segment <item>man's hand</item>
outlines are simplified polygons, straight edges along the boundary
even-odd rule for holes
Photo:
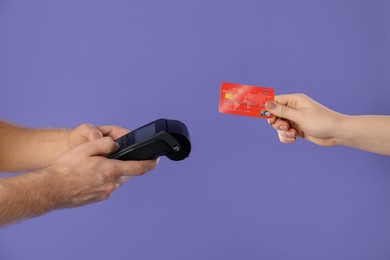
[[[130,130],[117,126],[102,126],[96,127],[91,124],[83,124],[73,129],[69,133],[68,140],[68,145],[69,149],[78,146],[78,145],[88,141],[92,141],[97,140],[103,137],[108,136],[112,138],[112,139],[116,139],[128,133]]]
[[[10,172],[19,171],[30,171],[44,168],[50,165],[63,154],[73,148],[85,142],[97,140],[105,136],[109,136],[114,140],[130,131],[117,126],[106,126],[96,127],[90,124],[83,124],[73,129],[34,129],[17,126],[0,120],[0,171]]]
[[[123,161],[107,159],[105,155],[116,151],[118,147],[111,137],[104,137],[97,140],[86,142],[65,153],[51,166],[47,170],[47,177],[55,191],[57,203],[57,207],[74,207],[106,199],[122,184],[132,176],[137,176],[142,175],[156,168],[157,160],[139,161]]]
[[[108,159],[103,156],[109,153],[114,152],[118,149],[117,144],[113,141],[111,137],[104,137],[96,140],[84,142],[60,156],[52,165],[44,169],[32,173],[9,178],[5,178],[0,181],[0,226],[23,220],[30,217],[41,215],[55,209],[75,207],[107,199],[122,184],[132,176],[140,176],[154,169],[157,164],[157,160],[137,161],[123,161]]]

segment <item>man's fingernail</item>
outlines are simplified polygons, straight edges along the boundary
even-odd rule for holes
[[[272,101],[267,101],[265,105],[266,108],[271,110],[276,108],[277,104]]]
[[[92,140],[96,140],[101,138],[103,137],[102,133],[98,130],[94,131],[93,131],[91,135],[92,135]]]
[[[117,142],[113,142],[115,141],[111,138],[112,137],[106,136],[102,138],[106,139],[106,140],[111,143],[115,143]]]

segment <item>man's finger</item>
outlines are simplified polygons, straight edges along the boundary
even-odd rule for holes
[[[97,129],[99,129],[104,136],[109,136],[113,138],[114,139],[116,139],[130,132],[130,131],[124,128],[117,126],[98,126]]]
[[[78,135],[88,141],[91,141],[99,139],[103,137],[103,135],[101,132],[101,131],[91,124],[86,123],[81,125],[80,125],[75,129]]]
[[[116,186],[117,188],[122,185],[128,181],[133,177],[131,176],[120,176],[117,181],[116,184]]]
[[[153,160],[135,161],[125,161],[115,160],[116,167],[118,171],[118,173],[122,176],[139,176],[151,171],[156,168],[158,162],[157,158]]]
[[[81,153],[85,156],[89,157],[94,156],[102,156],[114,152],[118,150],[118,144],[114,142],[112,138],[110,137],[104,137],[94,141],[86,142],[75,148],[79,150],[80,154]]]

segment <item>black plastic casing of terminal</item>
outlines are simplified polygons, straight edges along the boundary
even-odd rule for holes
[[[188,130],[185,124],[177,120],[159,119],[132,131],[125,135],[115,140],[119,145],[119,150],[116,152],[107,156],[109,159],[130,160],[145,160],[154,159],[160,156],[165,156],[172,160],[177,161],[182,160],[189,156],[191,149],[191,144]]]

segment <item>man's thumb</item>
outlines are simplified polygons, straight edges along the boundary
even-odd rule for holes
[[[278,117],[283,118],[294,121],[296,118],[297,120],[297,115],[298,111],[294,109],[287,106],[282,105],[277,103],[273,101],[267,101],[265,105],[266,109],[274,115]]]

